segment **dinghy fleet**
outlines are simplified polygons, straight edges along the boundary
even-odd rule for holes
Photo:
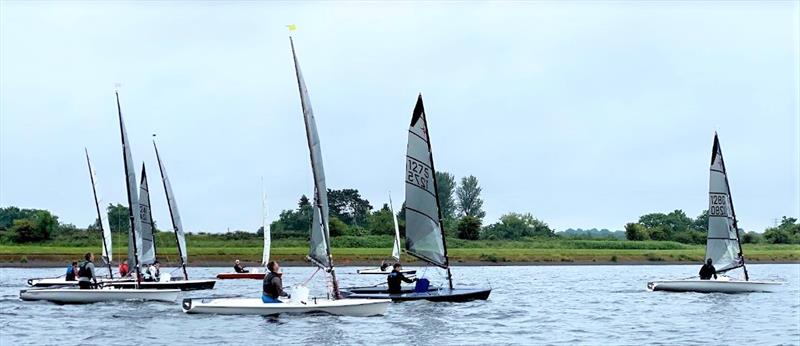
[[[206,314],[267,315],[321,312],[335,315],[356,316],[376,316],[386,314],[392,302],[422,300],[436,302],[463,302],[489,299],[492,287],[458,286],[453,277],[442,220],[430,131],[421,93],[417,98],[411,117],[408,132],[405,179],[406,239],[403,247],[396,216],[394,220],[395,236],[390,258],[396,263],[401,260],[401,250],[425,264],[424,272],[413,285],[390,291],[386,284],[363,287],[341,287],[331,251],[327,187],[320,140],[307,88],[299,64],[293,39],[290,35],[291,51],[300,98],[314,185],[308,260],[318,269],[303,282],[290,287],[291,296],[276,303],[268,303],[251,296],[216,298],[182,298],[179,307],[188,314]],[[168,273],[162,274],[159,280],[143,281],[142,270],[157,263],[158,257],[146,170],[143,163],[138,186],[118,93],[115,91],[129,211],[128,261],[132,266],[132,276],[114,277],[112,265],[112,238],[108,220],[103,210],[95,172],[92,168],[87,149],[86,156],[102,241],[101,258],[108,273],[97,281],[99,287],[94,289],[79,289],[75,287],[76,281],[66,281],[63,277],[28,279],[29,287],[20,291],[20,299],[70,304],[134,300],[143,301],[177,302],[181,291],[214,289],[215,279],[189,279],[187,245],[175,196],[155,141],[153,145],[177,247],[180,274],[174,277]],[[780,286],[779,282],[750,280],[737,230],[737,221],[719,140],[715,133],[710,167],[709,216],[706,256],[716,267],[717,279],[701,280],[696,278],[651,281],[645,286],[650,291],[739,293],[744,292],[772,291]],[[266,267],[270,257],[270,230],[266,215],[266,200],[262,183],[264,247],[261,265]],[[244,273],[234,272],[219,273],[216,279],[264,279],[265,271]],[[327,289],[323,296],[310,296],[306,284],[315,277],[325,282]],[[357,269],[357,274],[386,275],[392,272],[391,267]],[[444,282],[432,284],[424,275],[429,272],[444,273]],[[399,272],[410,276],[418,275],[422,270],[404,269]],[[744,279],[735,278],[732,274],[740,270]],[[390,211],[395,215],[389,194]]]

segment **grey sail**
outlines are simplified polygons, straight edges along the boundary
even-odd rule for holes
[[[435,173],[433,167],[426,116],[420,94],[414,109],[408,135],[405,182],[406,188],[406,248],[409,254],[446,269],[448,264],[440,221],[437,193],[435,186]]]
[[[139,194],[139,216],[141,224],[141,230],[139,233],[142,240],[140,255],[140,263],[149,265],[154,263],[156,259],[156,251],[154,237],[154,225],[152,217],[148,183],[144,163],[142,164],[141,179]]]
[[[706,257],[712,259],[714,265],[718,272],[722,272],[744,266],[740,253],[741,249],[738,237],[737,226],[730,193],[726,170],[721,149],[718,138],[715,133],[710,170],[708,222]]]
[[[171,218],[174,233],[176,238],[179,254],[184,271],[184,277],[188,280],[188,275],[186,272],[185,267],[188,262],[188,257],[185,236],[180,217],[177,204],[167,173],[154,141],[154,147],[156,154],[159,167]]]
[[[329,222],[329,212],[326,183],[322,159],[321,147],[314,116],[307,90],[294,48],[293,41],[291,41],[293,57],[303,113],[315,187],[312,214],[312,221],[309,259],[319,266],[328,269],[333,268],[330,252],[329,232],[328,228]]]
[[[140,252],[142,246],[141,237],[139,237],[141,225],[140,216],[138,212],[139,208],[138,203],[137,184],[131,151],[120,107],[118,94],[116,94],[117,100],[118,113],[120,125],[121,137],[126,178],[126,186],[128,198],[129,209],[129,213],[132,223],[129,230],[128,263],[134,266],[138,272],[139,264],[137,258]]]

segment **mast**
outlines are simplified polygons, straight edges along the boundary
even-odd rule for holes
[[[438,214],[438,219],[443,246],[445,263],[449,287],[452,291],[453,287],[452,274],[449,264],[449,258],[447,252],[445,229],[443,225],[443,220],[439,196],[438,185],[436,177],[436,171],[431,146],[431,138],[423,103],[421,93],[418,95],[419,104],[422,108],[422,119],[424,123],[427,130],[427,142],[432,174],[435,195]]]
[[[262,205],[262,229],[264,240],[264,246],[262,254],[262,266],[266,267],[268,263],[270,255],[271,237],[269,226],[266,219],[267,217],[267,208],[266,195],[263,182],[263,175],[261,178]]]
[[[727,170],[725,166],[724,160],[723,159],[722,164],[724,172],[725,181],[728,191],[729,201],[730,199],[731,212],[733,216],[733,224],[739,249],[739,257],[744,273],[746,281],[749,281],[749,276],[746,267],[743,252],[743,250],[740,238],[737,218],[735,212],[732,195],[727,175]],[[721,147],[718,138],[718,134],[715,132],[714,146],[719,148],[721,154]]]
[[[103,225],[102,216],[97,193],[95,183],[94,176],[94,172],[90,162],[88,153],[88,149],[85,148],[85,152],[92,185],[93,194],[95,202],[96,209],[98,216],[98,222],[100,226],[101,233],[101,237],[103,241],[103,250],[106,255],[104,259],[107,265],[109,273],[111,279],[114,279],[113,274],[110,257],[111,257],[111,253],[106,242],[105,234],[105,230]]]
[[[331,275],[332,285],[332,291],[334,299],[339,299],[342,297],[338,287],[330,246],[328,223],[328,215],[324,215],[322,194],[328,191],[320,191],[319,181],[324,178],[319,171],[322,167],[318,167],[315,158],[314,138],[312,138],[312,131],[316,137],[315,126],[312,130],[309,120],[313,121],[313,111],[305,104],[308,102],[304,83],[297,59],[292,36],[290,35],[290,42],[296,75],[303,113],[310,158],[315,185],[314,194],[315,194],[314,203],[317,210],[315,211],[319,216],[321,231],[325,247],[326,255],[328,262],[327,266],[321,264],[309,256],[312,261],[319,266],[324,268]],[[325,198],[323,203],[327,203],[327,198]],[[312,233],[314,226],[312,223]]]
[[[133,253],[135,272],[136,270],[136,287],[138,290],[141,280],[141,275],[138,260],[138,250],[136,244],[136,225],[133,208],[133,201],[131,188],[128,177],[131,167],[128,167],[128,162],[130,159],[127,153],[126,133],[124,128],[118,91],[115,91],[116,100],[118,111],[118,116],[120,124],[122,146],[123,148],[123,157],[126,181],[126,186],[129,209],[129,215],[132,239],[131,244],[134,249]]]
[[[156,145],[155,140],[153,140],[153,143],[158,162],[167,201],[174,233],[176,238],[176,244],[180,260],[181,260],[181,265],[185,280],[189,280],[186,265],[182,251],[180,239],[178,234],[179,230],[173,210],[172,199],[170,188],[168,188],[167,181],[162,162]]]

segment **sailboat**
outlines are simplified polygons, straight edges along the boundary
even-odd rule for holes
[[[322,312],[336,315],[355,316],[367,316],[384,315],[391,300],[341,299],[331,253],[328,224],[328,209],[327,194],[320,142],[311,105],[295,52],[292,38],[290,37],[293,57],[300,95],[314,181],[314,199],[309,254],[307,258],[318,267],[314,274],[321,270],[326,273],[330,283],[327,297],[308,299],[308,289],[302,285],[295,286],[292,298],[279,303],[264,303],[259,299],[212,299],[208,300],[194,299],[184,299],[182,305],[185,313],[247,314],[270,315],[285,313],[299,313]]]
[[[163,290],[140,288],[140,276],[139,255],[138,251],[141,247],[141,242],[135,240],[139,239],[136,234],[141,226],[137,217],[139,208],[136,193],[136,180],[135,173],[132,169],[132,160],[129,143],[124,125],[118,93],[115,92],[119,119],[125,172],[130,224],[130,239],[134,240],[131,245],[133,246],[133,262],[136,274],[134,288],[117,288],[108,286],[98,289],[57,288],[29,289],[20,291],[20,299],[25,300],[42,300],[60,303],[89,303],[111,301],[136,300],[174,301],[181,290],[175,289],[169,289]]]
[[[266,196],[263,185],[263,177],[262,180],[262,224],[263,238],[263,248],[261,266],[265,269],[269,261],[271,243],[270,226],[266,219],[267,218],[266,205]],[[248,272],[243,273],[233,272],[217,273],[217,279],[252,279],[263,280],[266,274],[265,270],[261,272],[252,269]]]
[[[707,292],[736,293],[766,291],[773,291],[780,286],[781,282],[759,281],[750,280],[746,266],[738,230],[738,224],[735,212],[726,169],[718,136],[715,132],[710,168],[708,223],[707,243],[705,257],[712,260],[716,270],[716,280],[701,280],[697,277],[679,280],[666,280],[647,282],[647,288],[652,291],[695,292]],[[724,274],[741,268],[744,280],[737,279]]]
[[[108,278],[101,281],[114,280],[111,264],[112,260],[112,240],[111,233],[106,213],[102,212],[101,206],[102,204],[101,199],[98,194],[96,172],[92,167],[87,149],[85,148],[86,159],[90,175],[90,180],[92,184],[92,188],[97,215],[101,232],[102,246],[102,261],[106,264],[108,272]],[[64,276],[50,278],[35,278],[27,280],[27,284],[32,287],[76,286],[78,281],[67,281]]]
[[[184,291],[213,289],[216,283],[215,279],[196,279],[190,280],[186,268],[188,259],[185,236],[178,211],[176,202],[165,168],[158,151],[155,141],[153,143],[170,213],[173,229],[176,239],[178,253],[181,263],[183,278],[174,278],[166,274],[162,274],[161,280],[156,282],[142,282],[138,285],[143,288],[166,289],[171,289],[176,288]],[[147,192],[147,183],[143,165],[142,191],[147,194],[146,202],[147,204],[146,208],[141,208],[143,220],[142,224],[145,231],[150,230],[151,241],[154,240],[152,236],[152,218],[149,207],[149,192]],[[111,284],[112,286],[126,288],[133,287],[134,282],[116,282]],[[152,261],[155,261],[155,250],[154,241],[151,243],[152,249]],[[146,240],[142,244],[147,244]]]
[[[396,215],[393,208],[391,197],[391,193],[389,193],[389,208],[392,216],[395,234],[391,258],[396,263],[400,263],[400,254],[401,244],[399,227]],[[388,275],[393,270],[391,265],[386,265],[385,268],[375,268],[361,269],[357,270],[357,274],[384,275]],[[415,274],[417,270],[409,269],[402,269],[400,272],[404,274]]]
[[[395,301],[420,300],[458,302],[488,299],[492,288],[454,288],[449,261],[435,176],[435,170],[430,141],[430,135],[422,98],[420,93],[415,106],[409,128],[405,177],[406,193],[406,253],[430,264],[445,270],[447,274],[448,286],[433,289],[419,284],[412,290],[403,289],[400,293],[389,293],[387,288],[362,288],[349,290],[349,297],[364,298],[391,299]]]

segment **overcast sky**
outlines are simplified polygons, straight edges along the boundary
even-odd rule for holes
[[[105,201],[126,202],[123,167],[114,99],[114,83],[121,83],[122,108],[137,167],[144,161],[148,166],[154,217],[162,228],[170,223],[150,138],[155,132],[187,231],[256,230],[261,218],[260,179],[263,175],[272,219],[283,209],[295,208],[299,195],[313,193],[313,183],[286,24],[296,24],[295,43],[317,119],[329,189],[356,188],[376,207],[383,205],[390,189],[397,208],[403,201],[407,130],[417,93],[423,93],[437,169],[461,176],[476,175],[482,186],[487,225],[506,212],[529,212],[556,228],[619,228],[643,214],[683,209],[692,218],[708,207],[708,170],[714,131],[719,131],[740,226],[760,232],[782,215],[799,216],[800,196],[800,93],[799,2],[527,2],[523,3],[205,2],[0,2],[0,205],[50,209],[63,221],[85,228],[96,218],[83,149],[88,147]]]

